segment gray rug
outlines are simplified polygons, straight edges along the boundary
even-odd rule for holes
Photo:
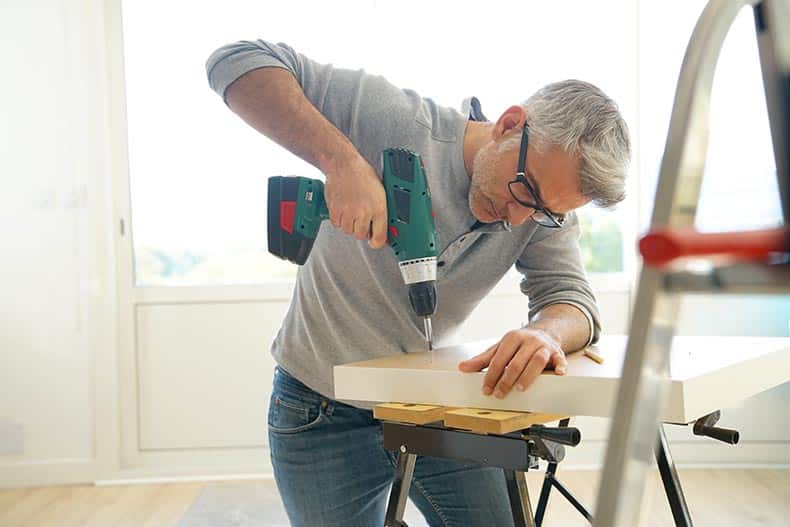
[[[288,527],[289,523],[275,484],[274,480],[261,480],[257,481],[211,484],[207,484],[179,521],[177,527]],[[427,527],[426,523],[415,507],[409,501],[404,518],[410,527]]]

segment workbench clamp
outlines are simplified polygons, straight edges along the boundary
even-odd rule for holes
[[[581,439],[581,433],[577,428],[571,427],[546,427],[543,425],[537,424],[521,431],[521,437],[529,442],[529,449],[531,461],[535,461],[534,466],[531,462],[530,468],[537,468],[537,458],[543,459],[550,463],[557,463],[563,460],[565,456],[565,450],[563,445],[574,446],[578,445]]]
[[[718,410],[698,419],[693,426],[693,435],[706,436],[733,445],[739,443],[739,432],[736,430],[716,427],[714,426],[720,418],[720,411]]]

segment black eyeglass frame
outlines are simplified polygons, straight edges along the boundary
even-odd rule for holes
[[[540,225],[549,228],[561,228],[565,222],[565,215],[551,212],[541,201],[530,182],[525,176],[526,155],[528,148],[528,125],[526,122],[522,129],[522,133],[520,149],[517,168],[516,178],[508,183],[508,188],[513,198],[521,205],[535,210],[529,219]],[[523,185],[534,200],[534,202],[525,201],[518,197],[513,190],[513,185],[521,183]]]

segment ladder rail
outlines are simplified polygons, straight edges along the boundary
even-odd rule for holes
[[[633,526],[638,524],[647,471],[652,464],[652,455],[660,412],[666,399],[669,367],[669,350],[674,332],[680,297],[663,292],[662,272],[645,266],[641,272],[614,414],[610,428],[610,433],[593,524],[600,526]],[[737,15],[743,7],[756,4],[755,0],[725,1],[712,0],[706,6],[692,33],[681,69],[670,121],[668,137],[662,161],[651,228],[686,228],[694,225],[708,142],[709,103],[715,69],[723,42]]]
[[[785,1],[765,0],[755,8],[755,25],[768,114],[780,195],[785,226],[790,228],[790,38],[780,38],[780,27],[787,31],[790,26],[790,4]],[[790,229],[787,236],[790,243]]]

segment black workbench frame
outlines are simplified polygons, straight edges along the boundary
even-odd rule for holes
[[[483,434],[447,428],[440,422],[419,425],[382,421],[384,446],[388,450],[398,452],[397,465],[385,518],[385,527],[408,527],[402,520],[417,456],[428,456],[459,460],[502,468],[504,473],[515,527],[538,527],[542,526],[552,487],[556,488],[588,521],[592,522],[592,516],[586,508],[556,477],[559,461],[548,463],[534,517],[524,474],[529,470],[537,470],[539,458],[531,441],[519,432],[501,435]],[[676,527],[692,527],[692,522],[662,424],[660,424],[655,450],[655,456]],[[571,419],[564,419],[559,422],[559,427],[567,427]]]

